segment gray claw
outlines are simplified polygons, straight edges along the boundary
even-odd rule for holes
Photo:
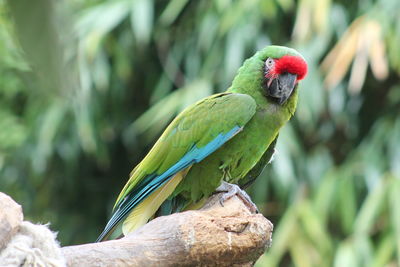
[[[216,192],[226,192],[220,197],[219,201],[222,207],[223,205],[224,207],[224,202],[235,195],[237,195],[244,203],[249,209],[252,213],[258,213],[258,209],[256,205],[251,201],[251,199],[246,192],[241,189],[238,185],[228,183],[224,181],[223,181],[220,186],[216,189]]]

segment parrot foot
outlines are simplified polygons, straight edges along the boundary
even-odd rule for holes
[[[236,195],[240,198],[252,213],[259,213],[257,206],[254,204],[248,194],[237,185],[228,183],[224,181],[223,181],[220,186],[216,188],[216,193],[222,192],[226,192],[220,197],[219,201],[222,207],[223,205],[224,207],[224,202],[230,198],[231,198]]]

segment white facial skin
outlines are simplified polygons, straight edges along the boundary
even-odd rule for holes
[[[268,72],[269,72],[269,70],[273,69],[274,65],[275,65],[275,61],[271,58],[267,58],[267,60],[265,62],[265,71]]]
[[[275,63],[274,59],[270,58],[266,58],[268,59],[265,62],[265,75],[267,76],[269,74],[270,70],[274,69]],[[267,84],[268,88],[270,86],[273,79],[269,79]]]

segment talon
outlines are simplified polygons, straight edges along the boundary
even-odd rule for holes
[[[231,184],[223,181],[220,186],[216,189],[216,192],[226,192],[220,197],[219,201],[222,207],[224,207],[223,203],[228,199],[236,195],[240,198],[249,209],[252,213],[259,213],[257,206],[253,203],[247,193],[241,189],[240,188],[240,187],[234,184]]]

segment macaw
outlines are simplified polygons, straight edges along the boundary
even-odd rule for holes
[[[197,207],[215,191],[227,191],[221,198],[221,203],[236,193],[252,205],[250,198],[237,186],[243,188],[252,183],[272,157],[279,130],[293,115],[297,105],[299,81],[303,79],[307,72],[307,64],[303,56],[293,49],[281,46],[267,46],[245,61],[227,91],[207,97],[183,110],[169,125],[145,157],[132,171],[129,179],[116,200],[113,214],[97,241],[106,240],[121,222],[124,236],[145,224],[159,211],[164,210],[164,214]]]

